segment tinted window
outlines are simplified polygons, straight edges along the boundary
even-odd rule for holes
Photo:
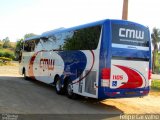
[[[25,41],[24,44],[24,51],[29,52],[33,52],[35,48],[36,42],[37,44],[36,40],[28,40],[30,41]]]
[[[43,46],[46,42],[47,47],[47,48],[55,50],[92,50],[97,48],[99,41],[101,29],[101,26],[93,26],[95,27],[84,28],[79,30],[73,31],[69,31],[61,33],[58,33],[53,35],[46,39],[49,39],[45,42],[43,42]]]
[[[149,32],[147,28],[133,24],[112,24],[112,43],[119,44],[132,45],[137,46],[141,46],[148,47],[149,45]]]
[[[101,28],[101,26],[93,26],[95,27],[91,27],[78,30],[73,32],[74,34],[73,33],[72,37],[69,37],[64,40],[64,42],[63,49],[66,50],[93,50],[97,48],[100,36]]]

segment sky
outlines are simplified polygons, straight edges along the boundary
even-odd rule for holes
[[[25,34],[30,33],[40,34],[46,31],[52,30],[58,28],[64,27],[66,28],[92,22],[105,19],[121,19],[122,15],[123,0],[0,0],[0,40],[4,39],[5,37],[9,37],[10,41],[16,41],[24,36]],[[160,28],[160,16],[159,18],[160,10],[160,0],[129,0],[128,20],[130,21],[137,22],[144,25],[149,27],[152,32],[153,27]]]

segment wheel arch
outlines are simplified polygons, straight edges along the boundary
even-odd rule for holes
[[[57,73],[54,77],[53,85],[54,84],[56,84],[56,81],[57,77],[60,77]]]

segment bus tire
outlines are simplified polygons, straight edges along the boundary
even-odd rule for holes
[[[23,70],[23,76],[24,80],[28,80],[28,77],[26,76],[26,72],[24,68]]]
[[[60,78],[58,75],[55,79],[55,85],[56,93],[59,94],[63,94],[63,91]]]
[[[67,83],[66,91],[67,93],[67,97],[71,99],[76,99],[77,98],[77,94],[73,93],[72,86],[72,82],[68,80]]]

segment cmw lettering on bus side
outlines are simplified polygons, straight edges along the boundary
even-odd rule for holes
[[[132,29],[120,28],[119,31],[119,37],[129,38],[138,39],[144,39],[144,31],[141,31]]]
[[[54,70],[54,66],[55,60],[51,59],[40,59],[40,68],[51,70]]]

